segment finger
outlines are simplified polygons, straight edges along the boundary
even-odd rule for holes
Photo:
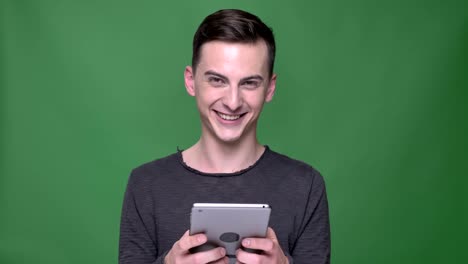
[[[242,240],[242,246],[244,246],[246,248],[262,250],[267,252],[271,252],[272,251],[274,247],[274,243],[272,239],[268,238],[247,238]]]
[[[226,251],[223,247],[219,247],[210,250],[196,253],[190,255],[190,263],[209,263],[221,260],[226,256]],[[224,262],[219,262],[222,263]]]
[[[243,263],[259,263],[263,262],[260,260],[265,256],[254,253],[250,253],[240,249],[239,248],[236,252],[236,257],[238,262]]]
[[[278,241],[275,231],[270,227],[268,227],[266,237],[274,241]]]
[[[178,245],[179,249],[183,251],[187,251],[191,248],[201,245],[207,241],[207,239],[206,235],[202,234],[200,234],[190,235],[188,229],[181,238],[178,243]]]
[[[213,262],[210,262],[210,264],[229,264],[229,258],[225,256],[218,260]]]

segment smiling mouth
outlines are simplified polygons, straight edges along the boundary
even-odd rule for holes
[[[230,115],[226,114],[216,111],[215,111],[218,116],[224,120],[231,121],[232,121],[236,120],[245,115],[245,112],[244,114],[236,115]]]

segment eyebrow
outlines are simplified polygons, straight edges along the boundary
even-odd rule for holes
[[[212,75],[227,81],[228,79],[227,77],[221,74],[211,70],[209,70],[204,73],[205,77],[206,76]],[[244,82],[248,80],[253,80],[253,79],[257,80],[262,81],[265,79],[260,75],[251,75],[253,76],[248,76],[241,79],[239,82],[240,83]]]

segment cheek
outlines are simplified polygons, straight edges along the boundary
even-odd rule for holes
[[[206,107],[210,106],[219,100],[220,96],[218,92],[212,91],[200,90],[196,97],[197,103],[199,107]]]
[[[245,100],[251,108],[253,108],[257,109],[262,108],[262,107],[265,102],[265,94],[262,92],[260,92],[256,94],[252,94],[251,96],[245,97]]]
[[[208,108],[210,104],[209,103],[206,99],[200,96],[198,96],[196,102],[197,100],[197,105],[200,112],[204,112],[207,111],[207,107]]]

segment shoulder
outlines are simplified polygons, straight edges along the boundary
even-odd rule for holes
[[[324,180],[322,176],[318,170],[311,165],[305,162],[274,151],[269,149],[269,154],[268,158],[265,163],[267,169],[277,175],[281,175],[282,178],[286,178],[289,180],[297,181],[299,183],[305,184],[324,185]]]
[[[180,165],[179,160],[179,153],[177,152],[161,158],[145,163],[133,169],[130,175],[129,184],[147,184],[150,182],[154,182],[159,176],[164,175],[169,175],[173,173]]]

